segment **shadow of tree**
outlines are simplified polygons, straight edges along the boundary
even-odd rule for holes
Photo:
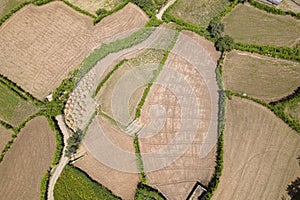
[[[291,198],[293,200],[299,200],[300,198],[300,177],[297,178],[297,179],[293,181],[288,185],[287,189],[286,189],[288,194]]]

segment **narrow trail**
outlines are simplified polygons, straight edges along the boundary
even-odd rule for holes
[[[62,156],[52,175],[51,175],[48,187],[48,200],[54,200],[54,187],[56,182],[69,160],[69,158],[65,157],[65,153],[66,147],[68,145],[64,145]],[[59,115],[55,117],[58,122],[59,128],[60,128],[63,134],[64,140],[64,144],[67,144],[67,140],[69,137],[69,133],[67,127],[65,123],[62,115]]]
[[[176,0],[171,0],[163,7],[162,7],[158,14],[155,16],[159,19],[162,20],[162,16],[165,11],[174,3],[175,3]]]

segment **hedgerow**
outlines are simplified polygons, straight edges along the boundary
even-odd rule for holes
[[[145,184],[146,182],[146,176],[144,170],[143,163],[140,151],[138,136],[135,136],[134,138],[134,142],[133,144],[135,149],[135,153],[136,155],[138,168],[140,173],[140,177],[141,183]]]
[[[9,130],[9,129],[13,129],[13,126],[1,120],[0,121],[0,125],[1,125],[5,128]]]
[[[298,19],[300,19],[300,13],[296,13],[290,10],[288,11],[284,11],[275,7],[266,5],[266,4],[261,3],[254,0],[249,0],[248,2],[253,6],[257,8],[273,14],[280,15],[289,15],[294,17]]]
[[[240,1],[238,0],[234,0],[228,8],[221,13],[219,17],[221,18],[228,14],[230,12],[231,12],[234,7],[239,4]]]
[[[40,189],[40,200],[47,200],[48,188],[49,181],[50,177],[50,170],[47,170],[42,179],[41,178]]]
[[[151,200],[155,199],[156,200],[166,200],[166,199],[163,194],[162,194],[157,190],[147,185],[140,182],[137,187],[135,195],[134,200],[147,200],[147,199]]]
[[[216,76],[219,89],[219,102],[218,123],[218,136],[217,149],[216,162],[215,171],[208,185],[207,193],[205,197],[206,200],[210,200],[212,197],[217,188],[222,174],[223,166],[224,143],[224,134],[225,120],[226,98],[222,78],[222,67],[223,61],[225,57],[225,53],[223,52],[219,58],[216,70]]]
[[[300,61],[300,48],[282,47],[266,46],[253,44],[235,43],[235,44],[234,48],[238,50],[245,51],[253,53],[259,53],[257,54],[272,56],[272,57],[286,59],[291,60]]]
[[[55,0],[33,0],[32,4],[33,2],[33,4],[38,6],[46,4]]]

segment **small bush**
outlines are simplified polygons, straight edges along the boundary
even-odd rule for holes
[[[96,13],[98,16],[101,15],[105,15],[108,11],[106,9],[100,8],[96,11]]]
[[[234,47],[234,42],[233,38],[229,37],[231,36],[226,35],[223,37],[219,38],[215,44],[215,45],[217,49],[218,50],[222,52],[226,52],[227,50],[227,52],[231,51]]]

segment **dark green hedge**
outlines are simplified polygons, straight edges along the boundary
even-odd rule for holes
[[[249,0],[249,3],[253,6],[257,8],[273,14],[280,15],[289,15],[294,17],[298,19],[300,19],[300,13],[296,13],[292,11],[288,10],[290,11],[284,11],[277,8],[273,6],[269,6],[265,4],[258,2],[254,0]]]
[[[47,170],[42,179],[41,178],[40,191],[40,200],[47,200],[48,188],[49,181],[50,177],[50,170]]]
[[[300,61],[300,48],[283,47],[267,46],[251,44],[237,43],[235,43],[235,47],[234,48],[238,50],[251,52],[252,53],[258,53],[262,55],[266,55],[271,56],[277,58],[279,58],[291,60]]]

